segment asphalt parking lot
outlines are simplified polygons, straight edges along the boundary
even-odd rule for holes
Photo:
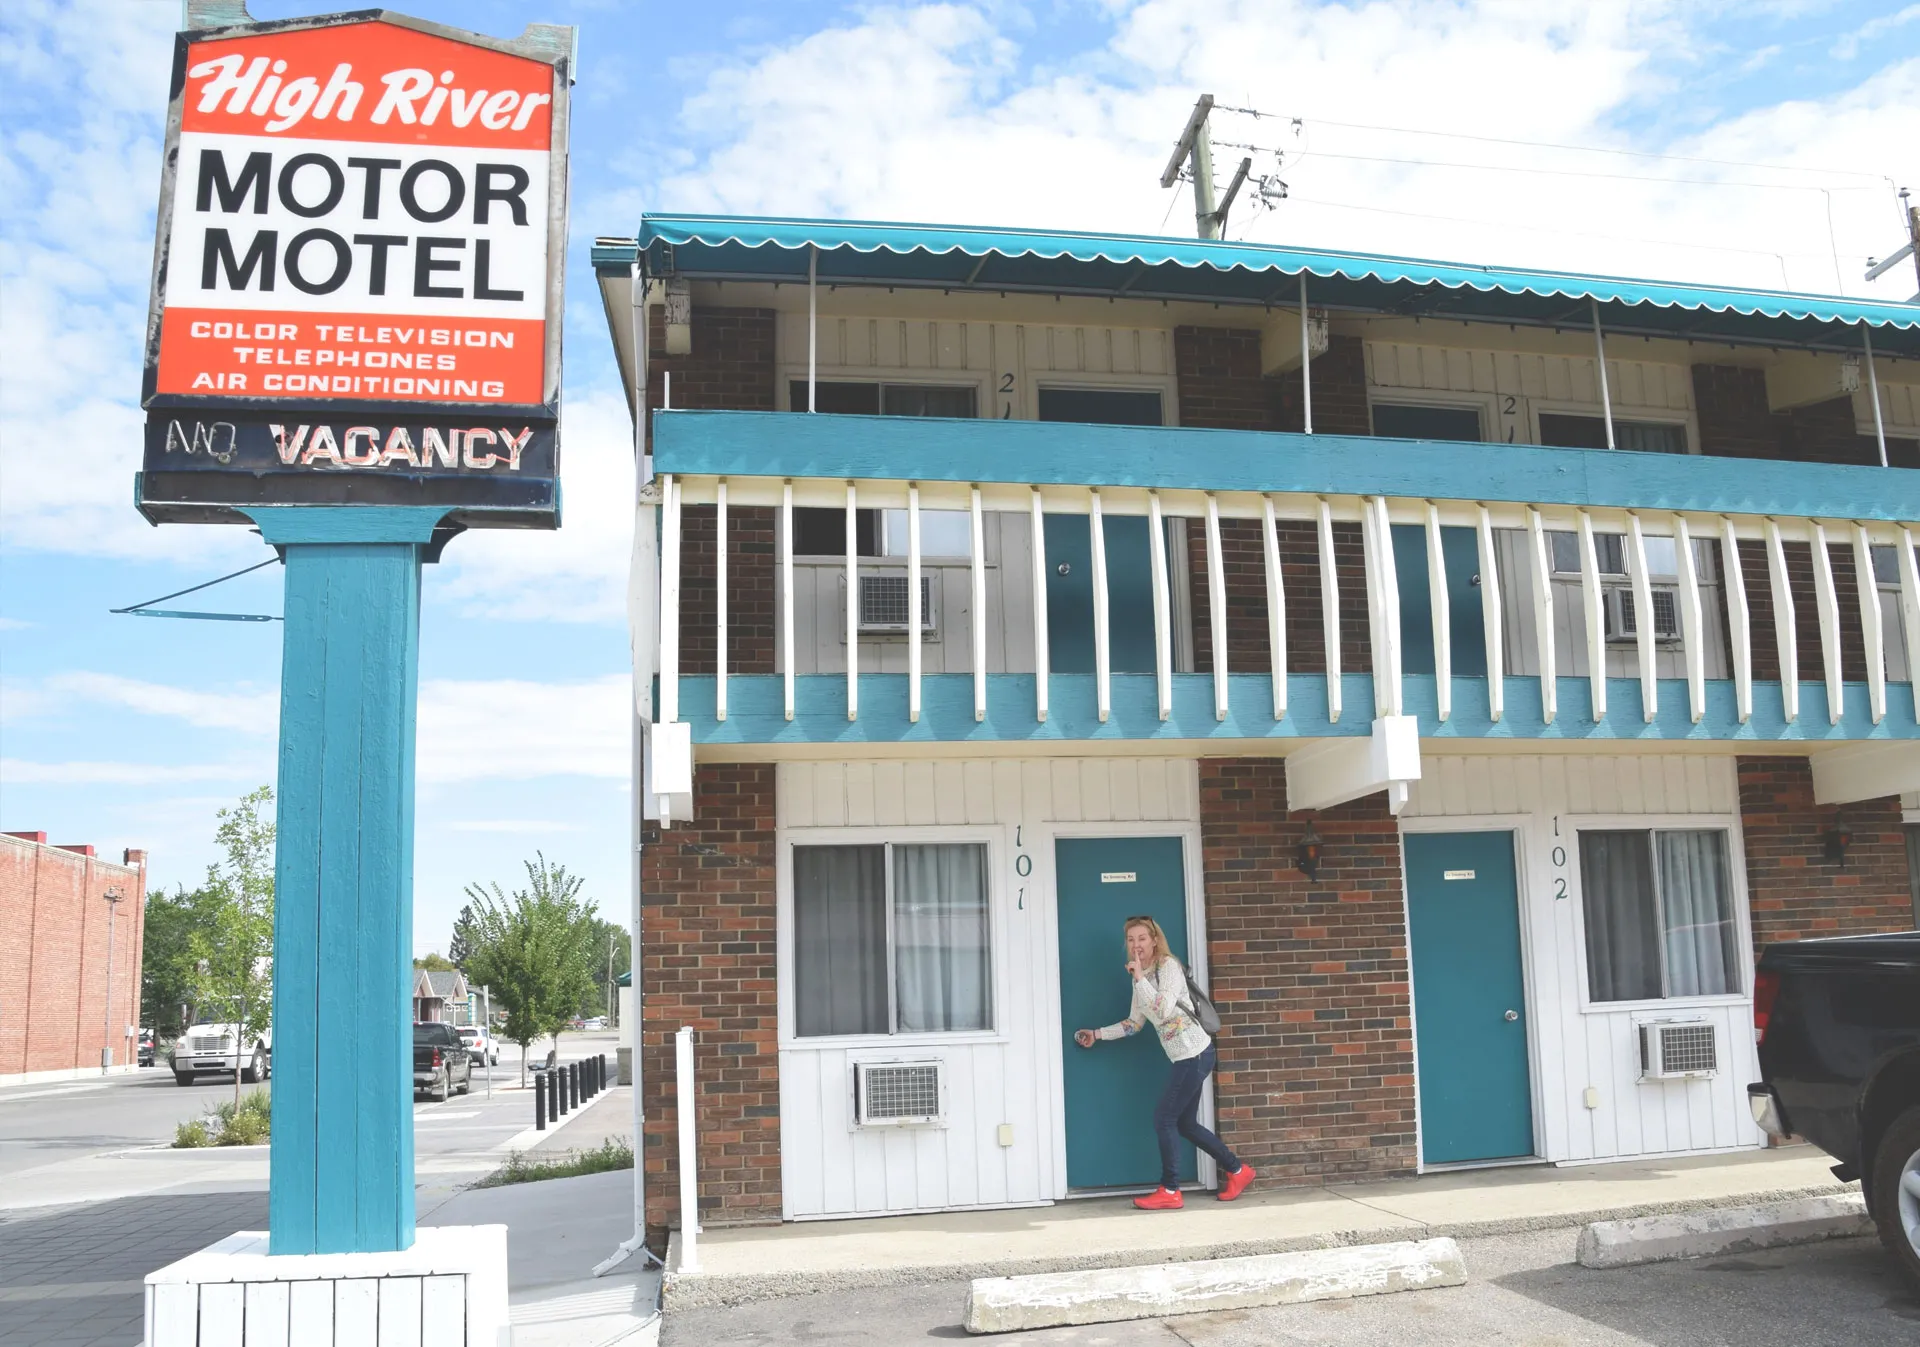
[[[1355,1300],[1013,1334],[982,1340],[1017,1347],[1268,1347],[1277,1343],[1331,1347],[1740,1347],[1909,1347],[1920,1342],[1920,1289],[1906,1284],[1875,1240],[1854,1239],[1719,1258],[1600,1271],[1573,1264],[1576,1230],[1461,1240],[1469,1272],[1466,1286]],[[967,1284],[962,1282],[802,1297],[731,1308],[692,1310],[667,1316],[662,1342],[668,1347],[745,1347],[749,1344],[822,1344],[834,1347],[893,1347],[905,1343],[968,1338],[960,1324]]]

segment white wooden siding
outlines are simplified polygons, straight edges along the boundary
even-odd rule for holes
[[[1038,414],[1037,389],[1041,384],[1128,387],[1161,391],[1168,423],[1176,421],[1173,343],[1171,329],[848,317],[819,319],[818,377],[822,379],[898,380],[971,384],[979,388],[979,415],[1033,420]],[[787,406],[791,380],[806,377],[807,315],[781,312],[776,322],[776,363],[781,373],[777,405]]]
[[[1195,830],[1199,816],[1198,770],[1193,760],[1118,758],[970,761],[788,762],[776,770],[776,808],[780,832],[781,1024],[780,1054],[783,1209],[788,1220],[1047,1202],[1065,1195],[1053,878],[1053,839],[1056,832],[1139,823],[1141,834]],[[996,1034],[903,1036],[819,1045],[791,1036],[791,841],[859,841],[868,828],[873,841],[949,836],[990,838]],[[853,1063],[863,1060],[938,1060],[946,1066],[946,1126],[863,1130],[852,1126]],[[999,1125],[1013,1126],[1013,1146],[998,1145]],[[1020,855],[1030,858],[1031,874],[1018,874]]]
[[[1537,677],[1540,661],[1532,602],[1532,577],[1526,558],[1527,536],[1519,530],[1494,530],[1502,591],[1503,645],[1507,674]],[[1555,666],[1559,676],[1586,677],[1590,672],[1589,644],[1579,577],[1558,575],[1551,581]],[[1710,539],[1695,539],[1693,549],[1700,581],[1705,679],[1731,678],[1728,642],[1717,555]],[[1639,675],[1638,650],[1633,641],[1607,643],[1605,673],[1611,678],[1634,678]],[[1655,645],[1655,677],[1679,680],[1687,675],[1682,645],[1676,640]]]
[[[1463,400],[1493,404],[1494,419],[1482,427],[1492,440],[1538,442],[1538,413],[1576,411],[1599,415],[1602,407],[1595,357],[1468,349],[1370,340],[1364,346],[1369,387],[1399,393],[1416,391],[1477,396]],[[1687,422],[1690,447],[1697,448],[1691,372],[1687,365],[1610,357],[1607,362],[1608,388],[1616,419],[1652,418]]]
[[[1887,362],[1883,359],[1876,362],[1876,370],[1880,373],[1881,419],[1885,433],[1891,438],[1914,438],[1920,435],[1920,383],[1904,383],[1892,381],[1885,377]],[[1863,376],[1861,388],[1852,395],[1857,432],[1870,437],[1875,433],[1874,418],[1866,380]]]
[[[1735,758],[1688,755],[1582,755],[1428,756],[1403,815],[1424,830],[1434,819],[1456,820],[1461,830],[1514,826],[1521,843],[1520,886],[1537,1135],[1546,1160],[1572,1162],[1756,1146],[1764,1140],[1748,1114],[1744,1085],[1758,1076],[1750,1010],[1751,949]],[[1740,995],[1700,1002],[1675,1001],[1659,1009],[1583,1007],[1585,978],[1576,833],[1580,828],[1643,826],[1727,828],[1739,931]],[[1720,1055],[1719,1075],[1703,1080],[1639,1084],[1637,1023],[1659,1017],[1703,1018],[1714,1023]],[[1598,1108],[1585,1107],[1586,1088],[1598,1091]]]
[[[1027,517],[1009,512],[983,512],[986,660],[988,673],[1030,672],[1034,669],[1031,570],[1031,529]],[[813,561],[796,559],[794,570],[794,639],[796,674],[844,674],[846,667],[845,556]],[[923,572],[933,580],[937,630],[922,641],[923,671],[928,674],[972,672],[972,604],[970,563],[923,562]],[[860,638],[861,672],[905,674],[908,670],[907,638],[902,634],[863,634]],[[860,558],[859,574],[906,574],[907,557]],[[781,630],[783,598],[776,592],[775,630]],[[783,653],[775,648],[775,672],[784,672]]]

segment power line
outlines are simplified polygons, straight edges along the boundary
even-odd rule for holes
[[[1361,155],[1325,150],[1300,151],[1228,141],[1214,141],[1216,146],[1279,156],[1293,155],[1296,162],[1314,157],[1408,166],[1441,167],[1492,172],[1517,173],[1590,179],[1640,181],[1646,182],[1814,192],[1875,189],[1865,184],[1825,187],[1809,184],[1771,183],[1744,180],[1699,178],[1659,175],[1623,173],[1517,165],[1501,165],[1456,161]]]
[[[1784,172],[1872,178],[1877,182],[1886,181],[1885,175],[1861,170],[1829,169],[1648,151],[1480,135],[1468,133],[1350,122],[1321,118],[1308,119],[1247,108],[1216,104],[1216,110],[1250,116],[1258,120],[1279,120],[1351,129],[1425,136],[1526,147],[1760,169]]]

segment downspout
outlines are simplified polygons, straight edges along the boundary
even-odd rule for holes
[[[665,1266],[646,1246],[643,1065],[644,1021],[642,976],[642,869],[645,820],[645,736],[653,714],[652,679],[656,638],[657,593],[656,512],[645,496],[653,477],[651,456],[647,451],[647,373],[649,361],[645,276],[637,258],[632,268],[633,398],[636,489],[629,600],[630,641],[633,664],[633,695],[630,726],[630,827],[632,840],[628,926],[630,941],[630,1040],[631,1120],[635,1151],[632,1186],[633,1234],[592,1270],[598,1278],[639,1252],[646,1261]]]

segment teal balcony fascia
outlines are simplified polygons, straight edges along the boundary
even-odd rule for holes
[[[719,411],[665,411],[654,413],[654,467],[660,473],[697,476],[997,483],[1243,492],[1357,495],[1890,522],[1920,522],[1920,470],[1533,446],[1250,431],[958,419]]]
[[[924,675],[921,719],[908,719],[908,675],[861,674],[858,719],[847,719],[847,677],[839,673],[796,676],[794,720],[784,719],[784,683],[780,675],[728,675],[726,721],[715,720],[715,679],[709,675],[680,678],[680,711],[698,746],[720,749],[760,745],[925,746],[937,744],[1190,743],[1201,753],[1208,741],[1235,742],[1367,735],[1374,713],[1372,674],[1347,674],[1342,678],[1343,712],[1338,722],[1328,720],[1325,676],[1308,673],[1289,677],[1286,719],[1274,721],[1268,674],[1231,674],[1229,716],[1216,721],[1212,674],[1174,674],[1170,718],[1158,719],[1153,674],[1113,674],[1110,719],[1099,721],[1092,674],[1051,674],[1048,720],[1036,720],[1033,674],[989,674],[985,721],[975,721],[971,674]],[[1584,676],[1557,679],[1558,711],[1552,724],[1543,723],[1538,677],[1507,675],[1503,681],[1505,712],[1498,722],[1489,715],[1486,678],[1454,676],[1451,715],[1443,722],[1438,718],[1436,678],[1410,673],[1402,678],[1407,712],[1418,717],[1422,739],[1612,744],[1661,742],[1804,745],[1867,741],[1920,743],[1912,684],[1889,683],[1885,717],[1874,725],[1865,683],[1844,683],[1842,717],[1830,724],[1825,684],[1802,681],[1798,718],[1786,721],[1779,682],[1754,682],[1752,715],[1741,724],[1732,681],[1706,680],[1704,717],[1690,720],[1686,680],[1659,680],[1657,717],[1645,722],[1638,679],[1607,679],[1607,713],[1596,722],[1591,713],[1591,684]]]

